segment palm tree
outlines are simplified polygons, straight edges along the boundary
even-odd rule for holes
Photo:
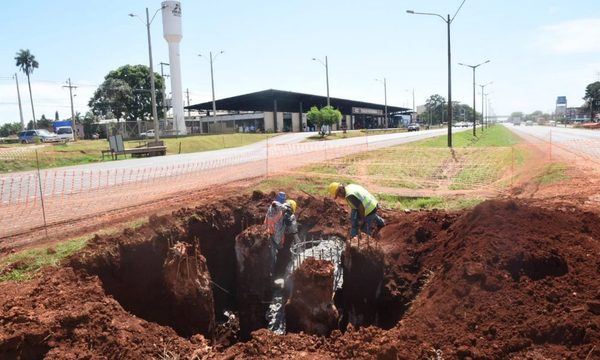
[[[33,100],[32,95],[30,80],[30,74],[32,74],[34,69],[39,67],[39,63],[35,60],[35,56],[30,53],[29,49],[25,50],[21,49],[16,55],[14,59],[16,60],[16,66],[19,67],[22,72],[26,74],[28,81],[29,91],[32,110],[33,120],[33,126],[36,130],[36,124]]]

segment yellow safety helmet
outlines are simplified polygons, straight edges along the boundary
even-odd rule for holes
[[[340,185],[340,183],[338,182],[333,182],[329,184],[328,188],[328,192],[331,196],[335,198],[337,191]]]
[[[292,211],[292,213],[295,213],[296,211],[297,205],[296,201],[289,199],[287,201],[286,199],[286,204],[287,204],[291,207]]]

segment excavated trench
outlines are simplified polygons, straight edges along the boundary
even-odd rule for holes
[[[385,293],[385,264],[383,252],[375,240],[366,238],[347,241],[340,236],[344,225],[339,208],[330,214],[323,211],[333,204],[308,198],[300,202],[303,210],[299,214],[303,241],[309,236],[325,239],[322,243],[312,241],[304,243],[302,251],[290,251],[291,241],[287,241],[275,267],[275,277],[270,272],[270,241],[262,220],[271,197],[256,192],[245,204],[231,203],[177,211],[172,217],[151,217],[149,225],[137,231],[126,230],[118,243],[110,243],[109,239],[96,238],[94,246],[71,260],[72,266],[98,276],[106,293],[114,297],[126,310],[143,319],[171,327],[180,335],[187,338],[199,333],[223,347],[249,338],[252,331],[266,327],[281,335],[287,331],[323,335],[328,335],[335,329],[345,329],[347,325],[393,327],[401,317],[404,308],[398,305],[391,309],[389,305],[404,304],[411,300]],[[283,287],[274,285],[275,278],[284,278]],[[326,234],[330,228],[338,229]]]

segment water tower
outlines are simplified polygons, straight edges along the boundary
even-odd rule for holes
[[[181,62],[180,49],[179,45],[182,38],[181,16],[182,16],[180,1],[163,1],[162,6],[163,34],[168,44],[169,50],[170,75],[171,83],[174,130],[180,135],[184,135],[187,133],[184,116],[182,84],[181,79]]]

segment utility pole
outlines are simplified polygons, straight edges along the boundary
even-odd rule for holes
[[[22,130],[25,130],[25,125],[23,116],[21,99],[20,94],[19,85],[18,80],[17,73],[15,73],[14,76],[16,83],[17,90],[18,100],[19,111],[21,124]]]
[[[191,110],[189,108],[190,104],[189,89],[190,88],[186,88],[186,95],[188,110],[188,117],[191,117]]]
[[[163,113],[165,125],[166,127],[167,121],[167,116],[168,108],[166,100],[166,83],[165,78],[170,76],[164,74],[164,66],[169,66],[169,63],[160,62],[161,70],[161,76],[163,80],[162,88],[163,100]],[[174,121],[174,126],[176,125]]]
[[[211,77],[212,97],[213,119],[213,126],[217,127],[216,126],[216,103],[215,99],[214,80],[213,65],[213,61],[212,50],[210,53],[210,65]]]
[[[76,128],[76,122],[74,110],[73,99],[72,89],[78,87],[72,85],[71,82],[70,78],[68,78],[67,83],[69,85],[63,85],[63,87],[65,87],[69,88],[71,110],[72,118],[71,116],[72,129],[75,142],[78,138]]]

